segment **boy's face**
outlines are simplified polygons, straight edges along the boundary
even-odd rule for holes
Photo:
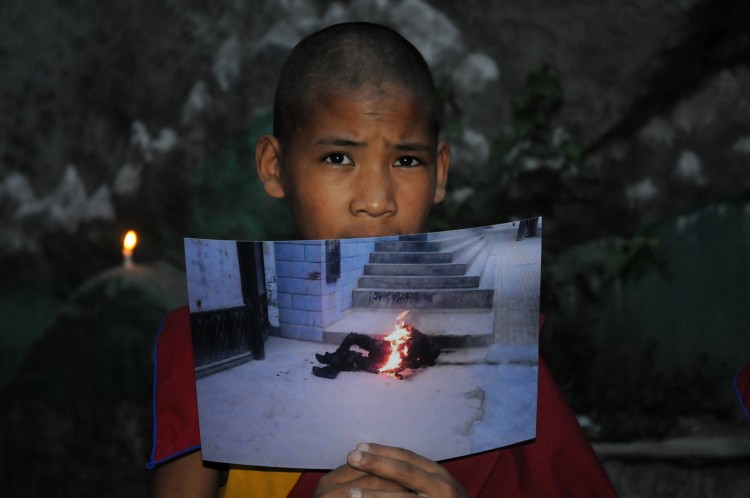
[[[425,225],[431,206],[444,198],[450,154],[447,144],[437,142],[431,131],[429,110],[405,88],[385,83],[379,87],[372,86],[323,92],[311,107],[303,126],[295,130],[292,137],[282,144],[273,136],[262,137],[256,149],[257,168],[266,192],[274,197],[287,199],[299,234],[306,239],[325,239],[393,235],[420,232]]]

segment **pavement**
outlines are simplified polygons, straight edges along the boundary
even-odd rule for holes
[[[477,452],[533,438],[535,434],[537,378],[537,348],[533,346],[496,346],[442,352],[437,365],[411,372],[403,380],[362,372],[343,372],[333,381],[312,376],[311,367],[317,363],[313,354],[335,350],[333,346],[270,336],[266,344],[266,359],[251,362],[197,380],[203,456],[209,460],[273,467],[331,469],[344,463],[346,454],[360,442],[370,441],[406,447],[435,460],[439,460]]]
[[[506,224],[489,232],[491,252],[482,277],[482,283],[494,277],[495,294],[494,299],[494,331],[496,343],[512,345],[525,345],[538,344],[542,236],[524,238],[520,241],[516,241],[517,227]],[[537,233],[542,234],[542,225],[540,221]]]

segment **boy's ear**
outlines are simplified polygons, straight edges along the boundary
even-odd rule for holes
[[[438,145],[436,167],[436,188],[434,198],[434,203],[436,204],[441,202],[445,199],[448,175],[448,171],[450,166],[451,156],[450,146],[447,142],[441,141]]]
[[[262,135],[256,145],[255,154],[257,173],[265,191],[270,196],[279,199],[285,196],[280,176],[281,162],[281,150],[279,141],[274,135]]]

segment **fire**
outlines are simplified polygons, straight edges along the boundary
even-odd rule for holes
[[[132,257],[133,251],[138,241],[137,235],[134,230],[129,230],[126,234],[123,240],[123,246],[122,250],[123,258],[123,263],[126,268],[132,268],[133,266]]]
[[[133,230],[129,230],[126,234],[123,240],[123,253],[126,257],[132,255],[133,250],[138,242],[137,233]]]
[[[413,329],[411,325],[405,325],[404,318],[409,311],[408,310],[401,313],[397,318],[393,332],[383,339],[390,343],[391,352],[386,362],[377,371],[381,373],[397,376],[399,371],[403,369],[402,364],[404,359],[408,354],[408,346],[406,343],[410,337]]]

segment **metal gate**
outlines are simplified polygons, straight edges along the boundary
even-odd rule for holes
[[[237,251],[244,306],[225,309],[191,313],[191,321],[196,377],[202,377],[237,365],[253,359],[261,360],[265,357],[264,342],[269,330],[268,313],[268,300],[265,285],[262,242],[237,242]]]

